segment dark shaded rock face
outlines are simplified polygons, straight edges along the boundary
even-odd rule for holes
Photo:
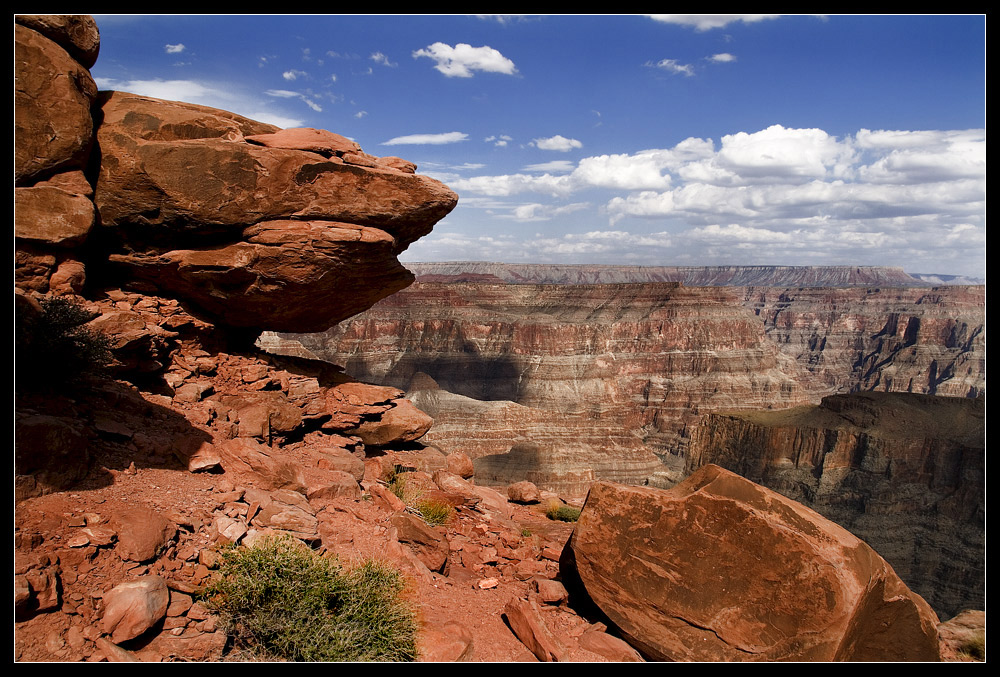
[[[861,537],[891,563],[897,574],[946,618],[965,608],[985,608],[985,405],[983,399],[947,398],[911,394],[870,392],[826,397],[820,406],[770,412],[712,414],[704,418],[694,434],[687,461],[692,471],[706,464],[717,464],[807,505]]]
[[[681,661],[741,661],[938,660],[937,617],[925,601],[905,587],[890,566],[863,542],[806,507],[711,464],[668,491],[595,482],[560,564],[565,579],[576,580],[629,641],[651,659]]]

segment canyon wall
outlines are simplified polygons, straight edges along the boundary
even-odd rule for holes
[[[975,397],[985,393],[985,291],[983,287],[891,288],[688,287],[674,283],[567,285],[420,282],[324,333],[293,337],[314,354],[343,365],[351,375],[406,389],[417,372],[429,375],[438,386],[432,402],[438,422],[435,443],[480,457],[501,454],[520,443],[540,443],[539,428],[544,430],[546,454],[574,447],[583,467],[606,454],[592,449],[605,439],[636,441],[664,461],[659,475],[632,475],[630,482],[667,485],[683,477],[684,457],[691,431],[705,413],[727,410],[783,409],[819,401],[824,395],[861,390],[897,391]],[[517,419],[545,422],[505,434],[513,426],[501,415],[469,419],[470,401],[449,399],[444,392],[479,401],[478,409],[500,410],[499,401],[516,403]],[[525,471],[531,463],[505,460]],[[500,459],[482,462],[495,468]]]
[[[873,390],[892,392],[910,392],[974,398],[985,394],[985,286],[951,286],[926,288],[861,288],[847,289],[817,288],[745,289],[735,300],[759,316],[770,339],[834,392]]]
[[[497,410],[493,402],[516,402],[518,420],[533,421],[512,430],[510,424],[478,424],[468,418],[469,403],[438,395],[419,399],[441,423],[432,440],[445,450],[460,449],[475,458],[505,453],[517,444],[541,445],[541,456],[556,454],[578,458],[572,473],[592,467],[598,479],[625,479],[602,476],[597,466],[617,459],[618,449],[642,447],[661,458],[666,476],[653,477],[645,464],[627,479],[631,483],[669,484],[680,479],[688,430],[707,411],[736,408],[785,408],[815,401],[829,391],[766,336],[764,325],[752,311],[730,301],[730,292],[720,288],[687,288],[674,283],[606,285],[520,285],[420,283],[323,334],[296,337],[310,351],[344,366],[348,373],[413,391],[411,380],[419,372],[429,375],[441,390],[485,403],[476,407]],[[495,459],[481,461],[500,482],[513,478],[499,467],[510,463],[525,472],[530,462]],[[491,445],[482,445],[483,427],[496,431]],[[554,474],[547,481],[565,482]]]
[[[924,282],[905,273],[902,268],[871,266],[637,266],[582,264],[513,264],[489,262],[434,262],[406,264],[420,282],[487,282],[545,284],[610,284],[664,282],[678,282],[688,286],[831,286],[835,287],[860,286],[926,286]]]
[[[898,574],[945,618],[967,608],[979,608],[985,605],[985,410],[984,399],[941,397],[903,393],[868,392],[825,397],[820,405],[777,411],[709,414],[693,434],[686,463],[690,472],[707,464],[717,464],[809,506],[866,541],[891,563]]]

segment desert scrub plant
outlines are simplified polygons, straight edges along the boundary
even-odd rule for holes
[[[391,469],[386,472],[384,479],[388,489],[401,500],[405,503],[409,503],[408,498],[413,499],[409,495],[413,491],[408,492],[407,479],[402,466],[398,465],[394,465]]]
[[[555,520],[567,522],[576,522],[581,514],[580,510],[567,505],[562,504],[557,501],[551,501],[548,505],[545,514],[551,520]]]
[[[236,650],[265,660],[320,661],[409,661],[415,659],[416,620],[413,610],[403,599],[404,581],[398,571],[385,564],[370,560],[345,570],[335,558],[321,557],[299,541],[287,536],[269,538],[252,547],[233,547],[223,552],[219,579],[205,591],[204,598],[209,606],[219,612]]]
[[[399,465],[395,465],[392,469],[387,472],[384,479],[388,489],[402,501],[407,506],[420,512],[419,507],[424,491],[415,483],[411,483],[408,478],[409,472]]]
[[[78,302],[67,297],[45,296],[37,300],[42,312],[18,312],[17,316],[19,348],[17,358],[18,371],[32,376],[27,382],[28,386],[62,385],[76,382],[86,375],[103,375],[113,359],[110,340],[104,333],[87,329],[84,325],[96,316]]]
[[[974,635],[963,642],[958,649],[959,653],[977,661],[985,661],[986,650],[985,641],[985,632],[979,632]]]
[[[426,523],[432,526],[441,526],[448,523],[454,514],[454,510],[451,505],[445,502],[437,500],[429,499],[417,503],[416,508],[419,513]]]

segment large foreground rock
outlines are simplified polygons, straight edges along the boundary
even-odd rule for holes
[[[97,95],[97,87],[88,70],[69,55],[65,49],[41,34],[24,26],[15,25],[15,180],[20,186],[41,175],[58,170],[83,167],[93,139],[94,126],[90,108]]]
[[[656,660],[713,661],[939,660],[935,614],[923,599],[908,589],[883,559],[863,542],[811,510],[715,465],[705,466],[671,491],[595,483],[563,558],[564,576],[578,575],[588,594],[621,630],[630,643]]]

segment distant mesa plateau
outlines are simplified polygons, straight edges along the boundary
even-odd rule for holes
[[[858,661],[985,660],[985,286],[919,280],[897,268],[756,266],[664,267],[474,263],[401,264],[398,257],[456,207],[459,195],[403,158],[368,155],[356,141],[324,129],[282,129],[228,111],[118,91],[99,91],[90,72],[101,47],[97,24],[90,16],[15,15],[15,249],[14,656],[16,662],[423,661],[429,662]]]

